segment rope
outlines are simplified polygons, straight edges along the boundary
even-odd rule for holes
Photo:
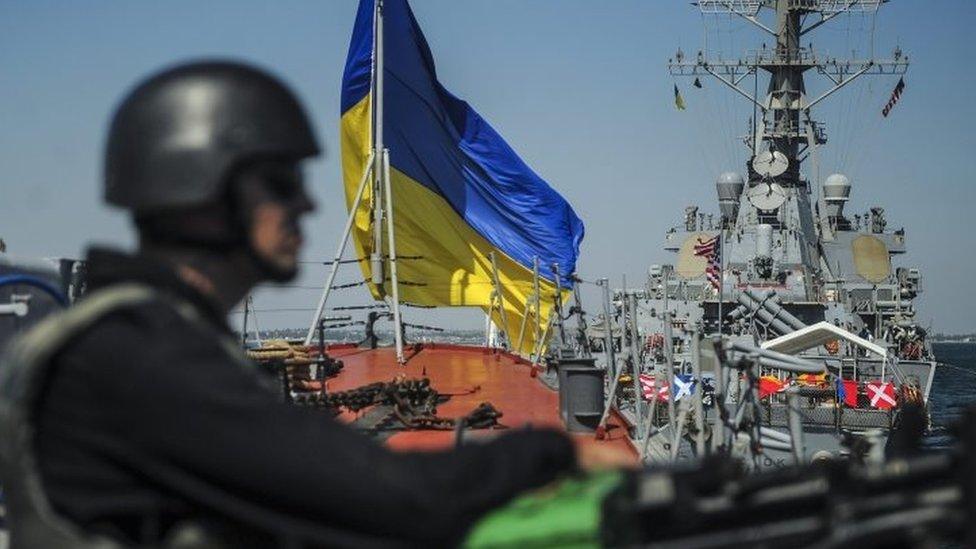
[[[317,309],[309,307],[307,308],[296,307],[294,308],[273,308],[251,309],[252,312],[270,313],[287,312],[312,312]],[[358,306],[342,306],[329,309],[334,311],[345,310],[357,310],[380,309],[386,309],[387,305],[362,305]],[[438,307],[434,305],[425,305],[406,302],[401,302],[402,306],[425,309],[433,309]],[[243,309],[233,309],[229,314],[243,314]]]
[[[335,264],[345,264],[354,263],[367,260],[369,258],[356,258],[354,259],[347,259],[336,261],[299,261],[299,264],[316,265],[322,265],[329,266]]]
[[[307,290],[324,290],[324,285],[300,285],[278,284],[268,283],[266,284],[260,284],[259,286],[270,288],[298,289]],[[367,282],[364,280],[357,282],[332,286],[332,290],[339,289],[344,289],[361,286]],[[408,286],[427,286],[427,283],[416,282],[407,280],[400,280],[398,284]],[[391,279],[387,278],[385,282],[391,282]]]
[[[251,312],[271,313],[286,312],[311,312],[317,310],[314,308],[299,308],[272,308],[260,309],[250,308]],[[229,312],[232,314],[243,314],[245,310],[241,309],[236,309]]]
[[[337,261],[299,261],[298,264],[315,265],[319,265],[330,266],[336,264],[347,264],[367,261],[371,258],[362,257],[361,258],[345,259]],[[402,256],[398,255],[396,259],[399,260],[416,260],[423,259],[423,256]],[[383,259],[389,259],[389,255],[383,255]]]

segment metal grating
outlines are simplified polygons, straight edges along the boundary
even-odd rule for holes
[[[791,7],[801,8],[813,12],[819,12],[825,14],[844,12],[875,12],[885,0],[789,0]],[[756,15],[762,7],[768,4],[773,7],[776,2],[767,2],[767,0],[700,0],[696,3],[703,14],[724,14],[733,13],[752,17]]]
[[[884,0],[815,0],[816,7],[815,10],[824,13],[836,13],[845,11],[852,12],[876,12]]]
[[[808,425],[830,426],[839,424],[841,428],[857,430],[872,428],[888,429],[892,426],[893,414],[887,411],[868,409],[837,408],[832,406],[817,406],[812,408],[805,407],[801,408],[802,423]],[[761,420],[764,425],[783,427],[788,426],[788,413],[787,406],[783,404],[774,404],[761,407]]]
[[[765,2],[764,0],[700,0],[697,3],[702,13],[707,14],[720,14],[735,13],[750,16],[755,16]]]

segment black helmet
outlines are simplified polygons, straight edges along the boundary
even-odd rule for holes
[[[186,207],[212,202],[219,198],[230,171],[243,161],[256,158],[279,158],[297,161],[320,153],[308,118],[292,92],[282,83],[264,71],[237,62],[193,62],[166,70],[147,79],[126,97],[116,111],[109,130],[105,169],[105,200],[111,204],[139,212]]]

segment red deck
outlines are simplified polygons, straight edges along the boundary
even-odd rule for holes
[[[528,426],[562,428],[558,408],[558,393],[547,387],[532,375],[532,367],[511,355],[491,352],[481,347],[428,344],[418,351],[408,350],[406,366],[396,364],[395,352],[388,348],[369,350],[337,347],[330,350],[330,355],[343,361],[345,366],[339,375],[328,382],[329,391],[341,391],[380,381],[389,381],[401,374],[409,378],[428,377],[433,388],[443,394],[453,394],[449,401],[438,407],[438,415],[445,417],[459,417],[469,412],[482,402],[489,401],[504,415],[499,422],[509,428]],[[455,443],[453,431],[401,431],[388,439],[387,444],[394,449],[428,450],[450,447]],[[615,417],[610,420],[606,438],[599,442],[593,434],[573,434],[576,444],[610,444],[633,451],[619,420]],[[501,432],[497,430],[472,431],[472,436],[490,436]]]

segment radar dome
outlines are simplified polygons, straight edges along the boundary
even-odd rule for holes
[[[739,199],[743,191],[745,184],[743,177],[737,173],[733,172],[723,172],[716,181],[716,186],[720,208],[723,217],[728,220],[734,220],[738,210],[739,203]]]
[[[824,195],[825,199],[845,199],[849,197],[850,191],[852,185],[848,177],[842,174],[833,174],[828,176],[823,185]]]
[[[843,208],[850,195],[852,185],[848,177],[842,174],[833,174],[828,176],[823,185],[823,195],[826,208],[826,212],[829,217],[841,217],[843,214]]]

